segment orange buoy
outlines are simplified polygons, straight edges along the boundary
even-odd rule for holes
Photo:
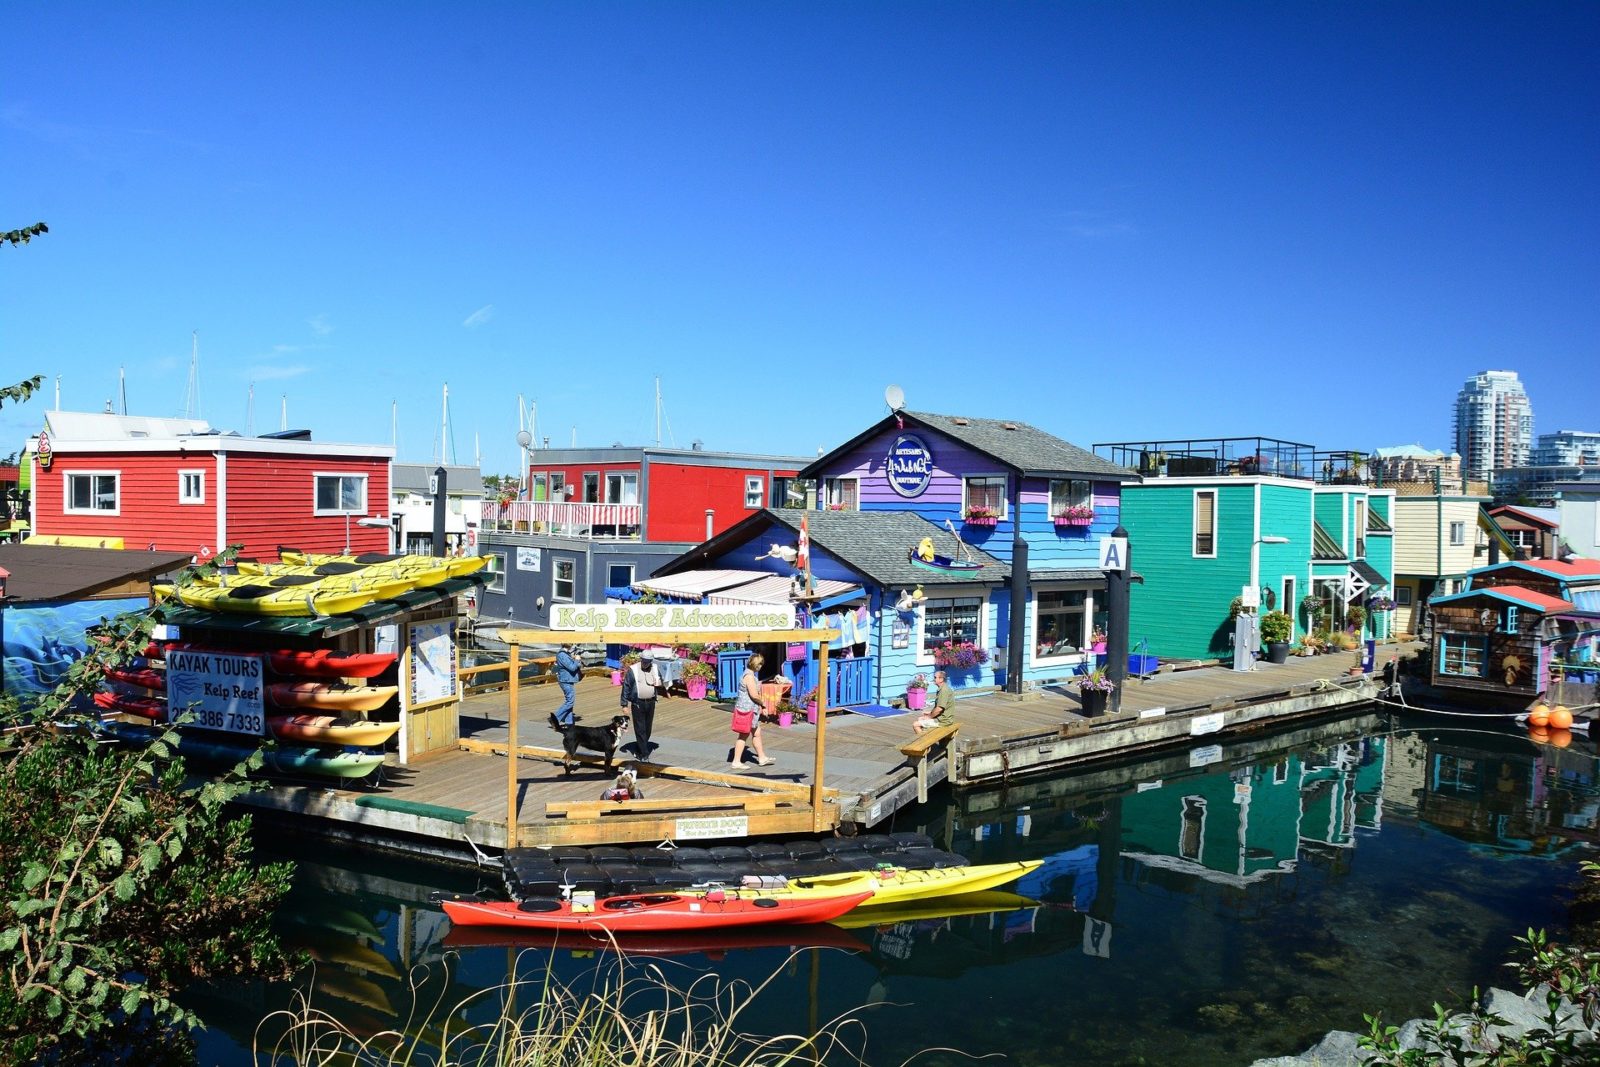
[[[1537,727],[1529,729],[1529,739],[1537,743],[1548,743],[1551,738],[1551,733],[1548,729],[1541,727]]]
[[[1573,723],[1573,717],[1569,709],[1562,705],[1558,705],[1550,711],[1548,723],[1551,728],[1558,730],[1569,730]]]
[[[1550,716],[1550,708],[1542,702],[1533,706],[1528,715],[1528,726],[1533,727],[1544,727],[1548,724]]]
[[[1570,730],[1562,729],[1550,731],[1551,737],[1550,743],[1553,747],[1562,748],[1568,747],[1572,741],[1572,734]]]

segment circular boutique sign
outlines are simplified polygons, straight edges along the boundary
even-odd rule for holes
[[[927,444],[916,434],[904,433],[896,437],[890,447],[886,460],[886,476],[892,489],[901,497],[915,497],[921,495],[929,486],[934,466],[932,453]]]

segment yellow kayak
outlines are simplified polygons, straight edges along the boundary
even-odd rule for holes
[[[875,872],[864,872],[872,881],[873,896],[859,907],[872,908],[909,901],[922,900],[990,890],[1015,880],[1042,866],[1043,860],[931,869],[913,869],[887,867]],[[828,875],[794,880],[798,884],[811,889],[825,889],[840,885],[853,886],[860,875],[853,872],[848,874]],[[834,892],[859,891],[834,888]]]
[[[389,599],[410,591],[416,584],[400,577],[354,572],[349,574],[326,575],[275,573],[201,576],[191,579],[195,584],[227,589],[239,586],[265,586],[270,588],[315,593],[319,596],[326,593],[367,593],[374,599]]]
[[[281,739],[302,742],[365,746],[382,745],[398,731],[400,724],[396,722],[378,722],[366,720],[351,720],[338,715],[296,715],[268,716],[268,725],[273,735]],[[289,700],[301,699],[298,695],[291,694]]]
[[[831,921],[833,925],[846,929],[856,929],[963,916],[1015,911],[1039,906],[1039,901],[1013,893],[998,891],[984,891],[931,899],[909,900],[874,907],[860,906]]]
[[[197,583],[193,583],[178,587],[157,585],[153,588],[158,601],[173,598],[189,608],[239,614],[279,617],[339,615],[353,611],[380,598],[381,588],[359,591],[320,591],[315,586],[282,588],[261,585],[241,584],[226,587]]]
[[[281,562],[315,567],[333,564],[356,565],[366,567],[380,566],[404,570],[410,568],[427,570],[443,566],[447,577],[460,577],[474,573],[488,565],[488,556],[440,557],[413,555],[392,555],[377,553],[353,555],[338,555],[307,553],[283,547],[280,551]]]
[[[284,578],[301,581],[340,579],[347,581],[379,581],[404,583],[407,589],[436,585],[452,575],[445,560],[429,560],[425,557],[411,557],[425,562],[420,563],[367,565],[339,562],[316,564],[290,563],[266,563],[254,561],[239,561],[235,566],[240,575],[264,579]]]

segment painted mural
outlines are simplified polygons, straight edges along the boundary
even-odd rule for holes
[[[0,640],[3,644],[3,672],[0,676],[0,690],[10,696],[39,695],[53,690],[64,678],[71,666],[86,654],[86,629],[119,614],[145,609],[150,601],[144,597],[135,597],[25,606],[10,606],[0,613]]]

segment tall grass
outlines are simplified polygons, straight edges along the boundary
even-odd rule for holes
[[[256,1029],[255,1062],[280,1067],[700,1067],[866,1067],[866,1029],[854,1011],[820,1024],[815,1034],[762,1035],[740,1031],[741,1016],[763,995],[772,993],[787,964],[756,984],[701,972],[683,986],[675,985],[656,963],[639,964],[616,952],[591,972],[581,988],[561,980],[548,963],[538,975],[524,978],[516,966],[507,982],[447,1005],[442,997],[426,998],[415,971],[410,985],[418,1012],[400,1028],[360,1037],[299,993],[294,1008],[270,1016]],[[468,1020],[493,1015],[486,1023]],[[443,967],[455,966],[453,954]]]

